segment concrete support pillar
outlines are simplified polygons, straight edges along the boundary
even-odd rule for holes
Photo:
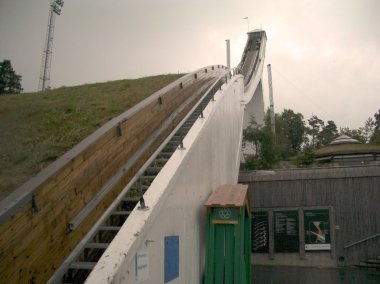
[[[226,44],[227,60],[227,70],[230,70],[230,40],[228,39],[226,40]]]

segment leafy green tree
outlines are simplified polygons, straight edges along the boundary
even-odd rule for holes
[[[243,147],[247,147],[247,142],[252,144],[255,152],[256,157],[260,151],[260,148],[262,136],[262,131],[260,126],[256,121],[254,117],[255,116],[252,116],[250,122],[250,123],[247,128],[243,130]]]
[[[309,126],[311,126],[307,129],[307,133],[311,136],[311,145],[314,150],[317,146],[318,148],[320,144],[318,140],[318,135],[321,130],[324,126],[324,121],[320,119],[315,115],[313,115],[308,121]]]
[[[336,124],[332,121],[331,120],[327,122],[327,125],[323,125],[322,128],[322,129],[317,135],[320,147],[321,146],[325,146],[332,142],[338,135],[338,132]]]
[[[277,152],[275,148],[275,138],[273,134],[270,129],[270,125],[260,126],[256,122],[253,116],[249,125],[244,131],[243,134],[244,143],[246,146],[247,142],[254,144],[255,152],[254,154],[245,155],[245,168],[255,170],[258,169],[267,169],[273,167],[277,160]],[[266,117],[264,121],[269,121]]]
[[[263,129],[262,135],[261,148],[261,167],[264,169],[268,169],[273,168],[277,161],[278,161],[277,156],[277,152],[275,146],[275,139],[274,135],[271,130],[268,127]]]
[[[374,134],[375,122],[370,116],[365,122],[365,123],[364,127],[360,127],[359,129],[364,137],[365,137],[366,143],[368,143],[370,142],[373,135]]]
[[[380,130],[380,108],[377,113],[374,114],[375,120],[375,131],[376,131]]]
[[[5,60],[2,62],[0,62],[0,94],[10,94],[19,93],[23,90],[21,86],[21,76],[16,74],[12,67],[10,60]]]
[[[286,109],[280,114],[282,115],[278,118],[282,120],[280,124],[281,127],[276,127],[276,135],[283,135],[289,141],[291,148],[291,154],[294,154],[300,152],[303,142],[304,144],[305,138],[306,127],[303,119],[303,115],[300,113],[296,113],[292,110]]]
[[[315,154],[313,150],[309,147],[306,147],[303,152],[297,155],[296,160],[296,164],[299,166],[303,167],[308,166],[314,163],[315,159]]]
[[[373,135],[372,133],[371,140],[370,138],[371,143],[378,144],[380,145],[380,109],[378,112],[374,114],[375,119],[374,124]]]

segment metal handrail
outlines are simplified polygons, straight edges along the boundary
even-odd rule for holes
[[[344,245],[344,249],[346,249],[353,246],[369,240],[373,239],[377,237],[380,237],[380,233],[378,233],[376,234],[371,236],[358,241],[352,243],[345,246]]]

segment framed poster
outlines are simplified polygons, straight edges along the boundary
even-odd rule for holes
[[[304,213],[305,242],[305,251],[331,250],[330,222],[329,217],[329,213],[328,209],[321,209],[319,210],[305,210]]]
[[[274,244],[275,252],[299,252],[299,225],[298,210],[290,210],[288,211],[274,211]]]
[[[252,252],[257,253],[268,253],[269,251],[269,229],[268,216],[268,212],[253,212],[252,215],[253,216],[252,221]]]

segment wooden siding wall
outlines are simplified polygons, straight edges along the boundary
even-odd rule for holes
[[[122,136],[118,135],[117,124],[102,135],[95,141],[83,149],[79,154],[56,169],[52,169],[53,173],[33,190],[38,202],[38,212],[33,213],[30,202],[16,212],[12,217],[0,226],[0,283],[45,283],[110,204],[131,178],[192,107],[203,93],[199,91],[199,86],[209,86],[219,76],[220,71],[209,71],[206,78],[199,75],[181,86],[177,85],[162,95],[160,100],[156,100],[152,102],[126,120],[121,122]],[[120,180],[76,230],[68,233],[68,224],[94,196],[109,179],[114,175],[139,147],[181,104],[193,94],[196,94],[193,101],[180,113],[174,118],[173,122],[144,154],[142,159],[137,162]]]
[[[337,265],[344,265],[358,264],[360,260],[372,258],[380,255],[380,236],[345,249],[345,246],[380,233],[380,166],[365,166],[363,167],[350,167],[325,169],[274,171],[270,172],[246,172],[240,174],[239,183],[249,184],[249,192],[251,207],[256,210],[263,208],[276,208],[319,207],[324,206],[333,208],[333,219],[335,234],[335,250]],[[338,261],[339,257],[344,257],[344,261]]]

